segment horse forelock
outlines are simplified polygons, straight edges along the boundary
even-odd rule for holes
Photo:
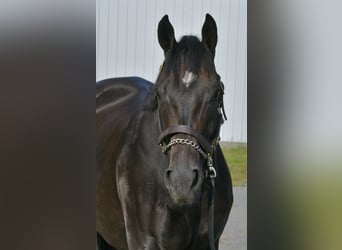
[[[165,61],[162,66],[160,73],[157,80],[157,84],[162,84],[166,79],[170,80],[167,82],[173,82],[176,84],[181,84],[188,87],[199,78],[203,77],[207,77],[210,75],[216,75],[215,67],[211,56],[208,50],[204,46],[202,42],[195,36],[183,36],[179,42],[175,44],[175,45],[166,56]]]

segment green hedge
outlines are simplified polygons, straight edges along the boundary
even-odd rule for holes
[[[233,186],[243,186],[247,185],[247,146],[238,146],[234,147],[230,146],[225,146],[221,145],[225,158],[228,164],[232,179],[233,183]]]

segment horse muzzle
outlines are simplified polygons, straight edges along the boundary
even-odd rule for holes
[[[176,206],[191,206],[195,204],[199,199],[201,194],[202,186],[204,178],[203,170],[195,160],[192,160],[198,158],[197,152],[189,152],[189,148],[185,146],[179,145],[179,146],[172,148],[170,154],[170,166],[166,169],[164,177],[164,181],[169,194],[172,201]]]

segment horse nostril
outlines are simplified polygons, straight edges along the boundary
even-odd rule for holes
[[[165,172],[165,178],[168,182],[170,180],[170,176],[172,171],[171,169],[167,169]]]
[[[198,169],[194,169],[193,171],[194,175],[194,179],[192,184],[191,187],[192,189],[198,182],[199,178],[199,174]]]

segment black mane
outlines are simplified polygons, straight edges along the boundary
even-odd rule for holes
[[[198,74],[200,70],[201,64],[205,54],[207,53],[203,45],[196,36],[184,36],[177,45],[171,58],[173,58],[176,65],[173,65],[177,68],[177,72],[180,72],[182,68],[186,67],[188,71],[190,71],[196,74]]]

